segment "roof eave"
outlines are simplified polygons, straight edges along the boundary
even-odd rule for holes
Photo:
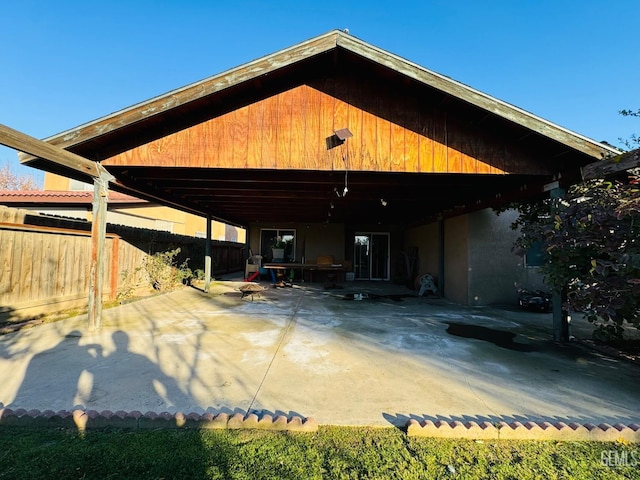
[[[126,126],[172,109],[198,99],[221,91],[238,84],[265,75],[299,61],[335,49],[338,37],[345,34],[334,30],[242,65],[155,97],[49,137],[43,140],[63,148],[68,148]],[[21,163],[28,164],[37,158],[27,154],[19,154]]]
[[[609,145],[598,142],[555,124],[508,103],[497,99],[450,78],[432,71],[398,56],[367,43],[351,35],[338,30],[333,30],[324,34],[218,74],[161,95],[47,138],[44,140],[63,148],[68,148],[167,111],[203,97],[214,94],[246,81],[254,79],[295,63],[339,47],[466,102],[581,152],[597,160],[622,153],[621,151]],[[19,154],[21,162],[27,164],[38,158],[30,155]]]
[[[341,35],[336,38],[337,45],[426,85],[430,86],[515,123],[591,156],[595,159],[599,159],[622,153],[619,149],[596,141],[553,123],[529,112],[477,90],[462,83],[418,65],[394,54],[369,44],[349,35]]]

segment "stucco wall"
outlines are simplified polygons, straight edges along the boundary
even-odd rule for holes
[[[262,228],[277,229],[294,229],[296,232],[296,261],[301,262],[304,248],[305,260],[306,263],[314,263],[319,255],[333,255],[336,262],[340,262],[345,259],[345,233],[343,224],[311,224],[302,224],[272,225],[266,226],[262,224],[254,224],[249,227],[249,246],[254,254],[258,254],[260,250],[260,232]]]
[[[517,211],[511,210],[497,215],[490,208],[468,215],[469,223],[469,304],[476,305],[503,304],[515,304],[517,300],[517,291],[519,287],[531,289],[544,288],[541,276],[537,268],[525,267],[523,258],[514,254],[511,250],[514,242],[518,236],[518,232],[512,230],[511,225],[518,215]]]
[[[141,228],[165,230],[175,234],[204,237],[206,233],[206,218],[195,215],[171,208],[157,205],[147,205],[123,208],[117,204],[113,203],[108,205],[107,222]],[[244,243],[246,237],[244,229],[225,224],[214,220],[212,224],[212,239],[217,240]],[[71,179],[47,172],[44,178],[44,190],[55,191],[71,191]],[[79,208],[79,214],[57,214],[76,218],[91,219],[91,204],[87,207]],[[33,209],[45,213],[49,207]],[[93,187],[89,186],[88,191],[93,191]]]
[[[445,231],[444,260],[444,295],[447,299],[464,304],[468,304],[468,280],[467,276],[468,248],[468,217],[465,215],[445,220],[444,225]],[[419,262],[419,274],[427,273],[431,274],[439,286],[440,279],[438,278],[439,268],[438,235],[439,227],[437,222],[427,225],[408,229],[405,235],[405,248],[412,246],[418,246]]]
[[[444,266],[445,270],[444,294],[446,298],[462,304],[479,305],[502,304],[516,304],[518,288],[548,290],[544,285],[539,269],[525,266],[523,258],[514,254],[510,249],[519,234],[511,229],[511,225],[517,217],[517,212],[512,210],[496,215],[491,208],[445,220]],[[419,249],[419,273],[431,273],[436,279],[438,272],[438,223],[408,229],[405,233],[405,248],[416,245]]]
[[[468,282],[468,262],[469,240],[468,232],[469,228],[468,215],[463,215],[445,220],[444,229],[445,229],[444,262],[445,273],[444,294],[446,298],[459,303],[468,304],[469,295]]]
[[[315,262],[318,256],[325,255],[333,255],[336,262],[341,262],[345,256],[345,233],[343,224],[310,224],[308,225],[300,225],[297,230],[299,239],[299,244],[300,252],[302,252],[302,242],[306,241],[306,255],[305,262],[310,263]],[[299,252],[298,260],[302,254]]]
[[[417,247],[419,260],[418,269],[418,275],[422,275],[428,273],[432,275],[437,282],[439,260],[438,255],[438,223],[431,224],[408,229],[405,235],[405,244],[404,251],[407,252],[410,247]]]

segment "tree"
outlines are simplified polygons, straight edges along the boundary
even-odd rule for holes
[[[514,226],[521,227],[521,235],[516,244],[519,248],[527,248],[537,242],[542,242],[545,246],[547,261],[541,268],[547,283],[555,289],[567,288],[567,306],[570,310],[583,312],[588,320],[597,324],[596,336],[612,338],[619,338],[622,334],[622,323],[626,321],[640,324],[640,187],[637,177],[632,177],[628,182],[616,181],[594,180],[571,187],[564,198],[549,200],[522,208],[522,214]]]
[[[620,139],[621,143],[626,146],[626,148],[630,150],[636,148],[640,147],[640,136],[636,135],[637,134],[632,134],[629,139]],[[636,111],[628,110],[621,110],[619,113],[624,116],[636,117],[640,117],[640,108]]]
[[[32,175],[20,175],[16,174],[12,171],[8,162],[7,161],[0,169],[0,190],[37,190],[39,187],[34,179]]]
[[[570,187],[563,198],[545,200],[537,203],[516,205],[521,214],[513,225],[514,230],[519,227],[521,235],[516,242],[516,247],[522,251],[540,243],[545,246],[547,261],[541,268],[547,284],[555,290],[567,289],[566,309],[583,312],[588,320],[596,323],[595,338],[606,340],[622,338],[624,321],[640,324],[640,182],[637,171],[631,170],[613,180],[605,179],[590,180]],[[640,142],[635,134],[625,145],[631,146]],[[625,115],[640,117],[639,111],[621,111]]]

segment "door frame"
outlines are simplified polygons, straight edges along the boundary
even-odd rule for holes
[[[371,253],[371,244],[373,241],[373,237],[378,236],[382,236],[386,237],[387,248],[385,253],[386,257],[386,263],[385,268],[386,274],[385,278],[379,277],[372,278],[372,267],[374,263],[373,255],[369,254],[369,263],[368,267],[369,275],[368,277],[356,276],[355,280],[363,280],[386,281],[390,280],[390,256],[391,236],[390,232],[356,231],[354,237],[353,248],[354,272],[356,272],[356,262],[357,258],[356,247],[356,243],[355,239],[358,237],[367,236],[369,239],[369,249]]]

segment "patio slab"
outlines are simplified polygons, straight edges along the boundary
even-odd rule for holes
[[[409,419],[506,422],[544,421],[573,423],[639,423],[640,367],[575,346],[551,343],[551,315],[487,307],[463,307],[433,298],[420,298],[407,289],[385,283],[347,282],[344,289],[324,290],[320,284],[303,284],[288,288],[269,288],[258,296],[241,298],[240,282],[216,281],[208,295],[191,287],[104,310],[103,327],[100,332],[87,332],[85,315],[0,336],[0,403],[12,409],[71,410],[75,408],[112,411],[281,414],[315,418],[319,424],[352,425],[405,425]]]

